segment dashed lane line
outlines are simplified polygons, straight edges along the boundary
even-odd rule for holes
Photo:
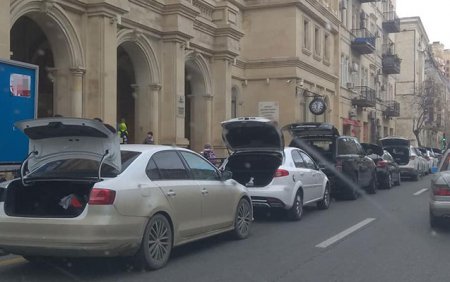
[[[345,230],[326,240],[315,246],[315,247],[320,248],[326,248],[331,245],[341,240],[352,233],[355,232],[363,227],[367,225],[375,220],[375,218],[368,218],[352,226]]]
[[[430,189],[426,188],[423,188],[425,189],[422,189],[414,193],[413,195],[416,196],[421,194]]]

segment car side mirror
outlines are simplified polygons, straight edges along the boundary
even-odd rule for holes
[[[232,172],[227,170],[223,170],[225,171],[222,171],[221,178],[222,181],[226,181],[227,180],[232,179]]]

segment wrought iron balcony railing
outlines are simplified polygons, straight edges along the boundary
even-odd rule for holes
[[[356,86],[354,89],[356,93],[356,96],[352,98],[352,105],[355,105],[359,107],[376,107],[376,91],[373,89],[367,86]]]
[[[399,102],[392,100],[391,101],[387,101],[385,105],[386,105],[386,107],[384,111],[384,115],[388,117],[399,117],[400,115],[400,106]]]
[[[351,45],[352,49],[360,53],[361,54],[369,54],[373,53],[376,49],[376,36],[369,32],[367,29],[363,28],[364,29],[353,29],[352,32],[353,33]]]
[[[401,59],[395,54],[383,54],[382,61],[382,70],[384,74],[398,74],[400,73]]]
[[[388,33],[393,33],[400,32],[400,20],[395,11],[384,12],[384,19],[382,23],[382,26],[384,30]]]

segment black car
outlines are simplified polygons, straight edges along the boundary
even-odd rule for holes
[[[293,123],[282,128],[290,132],[292,139],[289,146],[303,149],[310,154],[319,165],[328,177],[331,183],[331,189],[333,197],[345,196],[353,200],[359,196],[360,192],[360,187],[365,189],[367,193],[372,194],[376,193],[377,187],[377,176],[375,163],[366,154],[361,145],[355,137],[347,136],[340,136],[339,132],[333,125],[326,123]]]
[[[376,165],[377,177],[379,183],[383,188],[387,189],[391,189],[395,185],[400,185],[401,183],[400,169],[398,165],[388,151],[385,150],[380,146],[374,144],[364,143],[360,143],[366,152],[367,156],[373,160]]]

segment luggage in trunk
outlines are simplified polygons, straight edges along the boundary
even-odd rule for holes
[[[384,149],[388,151],[392,156],[397,164],[402,165],[406,165],[408,164],[410,160],[410,156],[409,147],[398,146],[396,147],[385,147]]]
[[[27,217],[46,217],[73,218],[79,216],[85,208],[89,200],[89,194],[95,182],[57,181],[42,181],[30,183],[30,186],[23,186],[21,180],[17,180],[9,184],[6,194],[5,205],[5,213],[10,216]]]
[[[250,187],[262,187],[271,183],[275,172],[282,163],[282,157],[278,153],[256,152],[251,153],[247,152],[248,153],[234,154],[230,156],[226,164],[225,169],[231,171],[235,180],[241,184]]]

